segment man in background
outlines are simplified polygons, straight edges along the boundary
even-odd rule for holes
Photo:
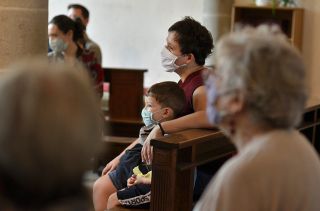
[[[89,22],[89,14],[90,16],[88,9],[83,6],[79,4],[70,4],[68,7],[68,15],[71,19],[76,20],[74,19],[80,18],[86,30],[86,28]],[[85,44],[84,48],[90,50],[94,52],[95,56],[97,59],[98,63],[102,66],[102,55],[101,50],[98,44],[93,41],[88,37],[87,33],[84,33]]]

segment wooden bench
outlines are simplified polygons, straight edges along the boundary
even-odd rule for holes
[[[144,105],[143,94],[144,96],[144,89],[143,85],[144,81],[144,74],[148,69],[117,68],[110,68],[104,68],[105,77],[104,81],[109,83],[109,92],[108,107],[108,111],[103,111],[106,115],[104,131],[104,135],[114,136],[137,137],[139,133],[139,129],[143,124],[141,117],[141,111]]]
[[[153,146],[153,162],[152,169],[153,173],[151,198],[152,198],[150,210],[155,211],[174,211],[183,210],[187,211],[192,210],[194,178],[194,171],[196,166],[212,161],[220,159],[224,157],[228,157],[235,152],[235,148],[221,132],[216,130],[193,129],[173,134],[157,139],[150,141]]]
[[[132,137],[138,137],[140,129],[144,124],[141,119],[116,119],[114,118],[112,119],[107,116],[105,117],[104,126],[104,135],[109,136],[113,136]]]
[[[122,207],[114,207],[116,208],[108,209],[108,211],[147,211],[147,209],[131,209],[133,208],[130,209]]]
[[[235,152],[235,148],[225,137],[222,133],[217,130],[193,129],[165,136],[151,141],[153,146],[154,154],[152,169],[153,173],[152,184],[152,200],[150,210],[159,211],[188,210],[192,210],[192,197],[194,180],[193,177],[195,167],[210,161],[213,161],[229,155]],[[113,211],[118,211],[135,210],[118,207],[111,209]]]
[[[104,81],[110,83],[109,92],[109,115],[110,119],[125,120],[141,120],[141,109],[143,108],[144,104],[143,96],[144,92],[143,84],[144,82],[144,73],[147,72],[147,69],[116,68],[108,67],[110,68],[104,68],[105,77]]]

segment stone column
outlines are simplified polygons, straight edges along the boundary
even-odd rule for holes
[[[47,55],[47,34],[48,12],[48,0],[0,0],[0,69],[15,61],[27,56],[42,55]]]
[[[213,36],[214,44],[215,45],[216,44],[218,39],[225,33],[230,32],[232,6],[234,2],[234,0],[203,0],[203,22],[205,26],[209,29]],[[212,65],[214,62],[214,52],[208,59],[206,63],[206,65]]]

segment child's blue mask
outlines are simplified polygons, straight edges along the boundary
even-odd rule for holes
[[[141,114],[143,121],[146,126],[150,126],[151,125],[156,124],[161,120],[157,121],[153,119],[153,114],[155,114],[149,111],[144,107],[142,110]],[[156,113],[160,111],[161,111],[161,109],[158,111],[154,113]]]

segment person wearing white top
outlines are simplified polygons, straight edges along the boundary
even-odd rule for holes
[[[286,38],[276,26],[270,26],[262,25],[257,28],[247,27],[224,36],[217,44],[216,65],[215,70],[208,73],[206,77],[207,99],[207,116],[211,123],[219,125],[220,129],[230,138],[237,148],[238,154],[224,164],[210,184],[196,205],[193,211],[295,211],[320,211],[320,160],[315,150],[304,136],[299,133],[295,128],[300,122],[307,97],[307,90],[305,82],[305,68],[300,55],[288,42]]]

